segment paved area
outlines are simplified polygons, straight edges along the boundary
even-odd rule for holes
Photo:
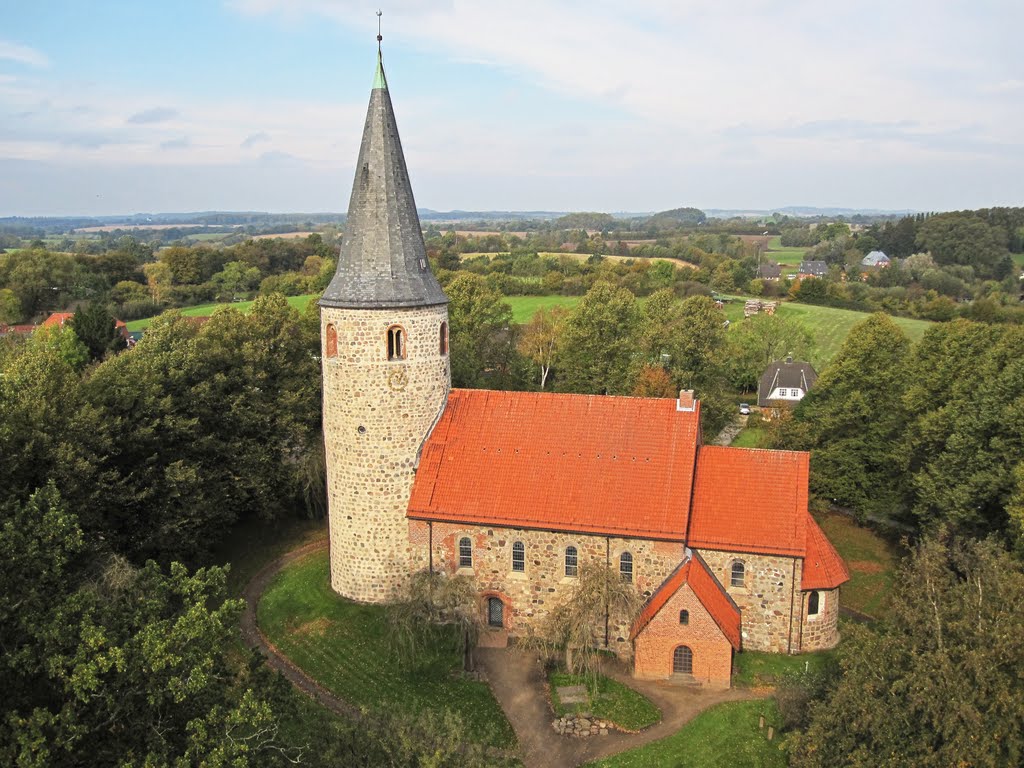
[[[749,417],[746,415],[738,415],[735,419],[726,426],[718,435],[712,443],[713,445],[726,446],[730,445],[732,442],[747,424]]]
[[[740,690],[705,692],[665,683],[636,681],[620,670],[606,669],[605,673],[643,693],[662,711],[662,721],[639,734],[614,733],[582,739],[560,736],[550,727],[553,716],[548,702],[543,671],[540,660],[536,653],[511,648],[507,649],[478,649],[476,657],[520,741],[520,751],[525,768],[567,768],[632,749],[673,734],[703,710],[720,703],[762,697],[766,694]]]

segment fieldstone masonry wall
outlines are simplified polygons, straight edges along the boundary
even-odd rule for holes
[[[323,424],[326,453],[332,589],[346,597],[368,603],[389,600],[410,572],[410,547],[406,514],[418,452],[446,402],[450,387],[450,358],[440,352],[441,324],[447,322],[447,305],[403,309],[346,309],[324,306],[321,310],[321,339],[336,338],[337,354],[328,358],[326,344],[323,353]],[[405,331],[406,357],[402,360],[387,360],[387,328],[397,324]]]
[[[799,642],[801,593],[799,587],[802,576],[802,559],[792,557],[725,552],[703,549],[699,552],[709,567],[741,610],[742,646],[744,650],[766,651],[784,653],[800,651]],[[741,559],[745,566],[744,587],[732,587],[730,578],[732,563]]]
[[[478,592],[501,597],[505,605],[505,625],[512,635],[525,635],[529,626],[536,630],[552,608],[566,596],[576,579],[565,577],[565,548],[571,545],[577,547],[579,568],[607,562],[618,570],[620,555],[626,550],[633,555],[634,582],[645,600],[683,560],[684,548],[682,543],[520,529],[514,529],[435,522],[433,526],[433,566],[436,571],[467,574],[474,577]],[[427,522],[411,520],[408,526],[408,539],[413,545],[413,569],[426,569],[430,564],[429,529]],[[624,657],[632,654],[628,632],[632,617],[612,617],[609,629],[609,645]],[[473,565],[471,569],[458,568],[458,540],[465,536],[473,542]],[[525,545],[525,572],[512,571],[512,546],[518,540]]]
[[[818,590],[819,600],[819,613],[815,616],[807,616],[809,592],[801,593],[802,605],[802,615],[804,619],[801,641],[801,650],[810,651],[829,649],[838,644],[839,640],[838,624],[839,608],[839,589]]]

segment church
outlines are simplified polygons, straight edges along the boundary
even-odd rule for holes
[[[699,401],[690,390],[670,399],[451,389],[447,300],[429,265],[379,50],[336,274],[320,300],[323,380],[323,418],[327,468],[331,585],[336,592],[352,600],[381,603],[392,599],[410,573],[423,569],[470,576],[476,584],[486,643],[499,644],[535,628],[571,590],[581,570],[596,565],[613,568],[637,589],[645,604],[637,617],[603,627],[605,645],[633,663],[633,675],[648,679],[682,679],[710,687],[729,687],[734,652],[752,650],[792,654],[829,648],[838,643],[839,586],[849,578],[846,566],[808,511],[808,453],[702,446]]]

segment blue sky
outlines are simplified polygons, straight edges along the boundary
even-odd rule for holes
[[[382,7],[385,65],[418,204],[436,210],[467,209],[648,211],[690,205],[707,208],[765,208],[802,205],[938,210],[1024,204],[1024,4],[1017,0],[968,2],[886,0],[836,4],[795,0],[652,0],[640,6],[608,0],[484,2],[398,0]],[[377,4],[344,0],[177,0],[173,2],[50,1],[0,4],[0,215],[104,214],[194,210],[345,211],[374,66]]]

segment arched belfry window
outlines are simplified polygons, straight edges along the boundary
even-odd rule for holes
[[[449,350],[448,327],[447,322],[442,322],[440,326],[439,339],[439,352],[441,356],[447,355]]]
[[[328,324],[326,327],[325,350],[325,356],[328,358],[332,358],[337,356],[338,348],[337,330],[333,324]]]
[[[633,578],[633,555],[629,552],[623,552],[620,556],[619,568],[621,577],[624,582],[632,582]]]
[[[404,329],[398,325],[393,325],[388,328],[387,333],[387,357],[388,361],[405,359],[407,354],[406,349],[406,341]]]

